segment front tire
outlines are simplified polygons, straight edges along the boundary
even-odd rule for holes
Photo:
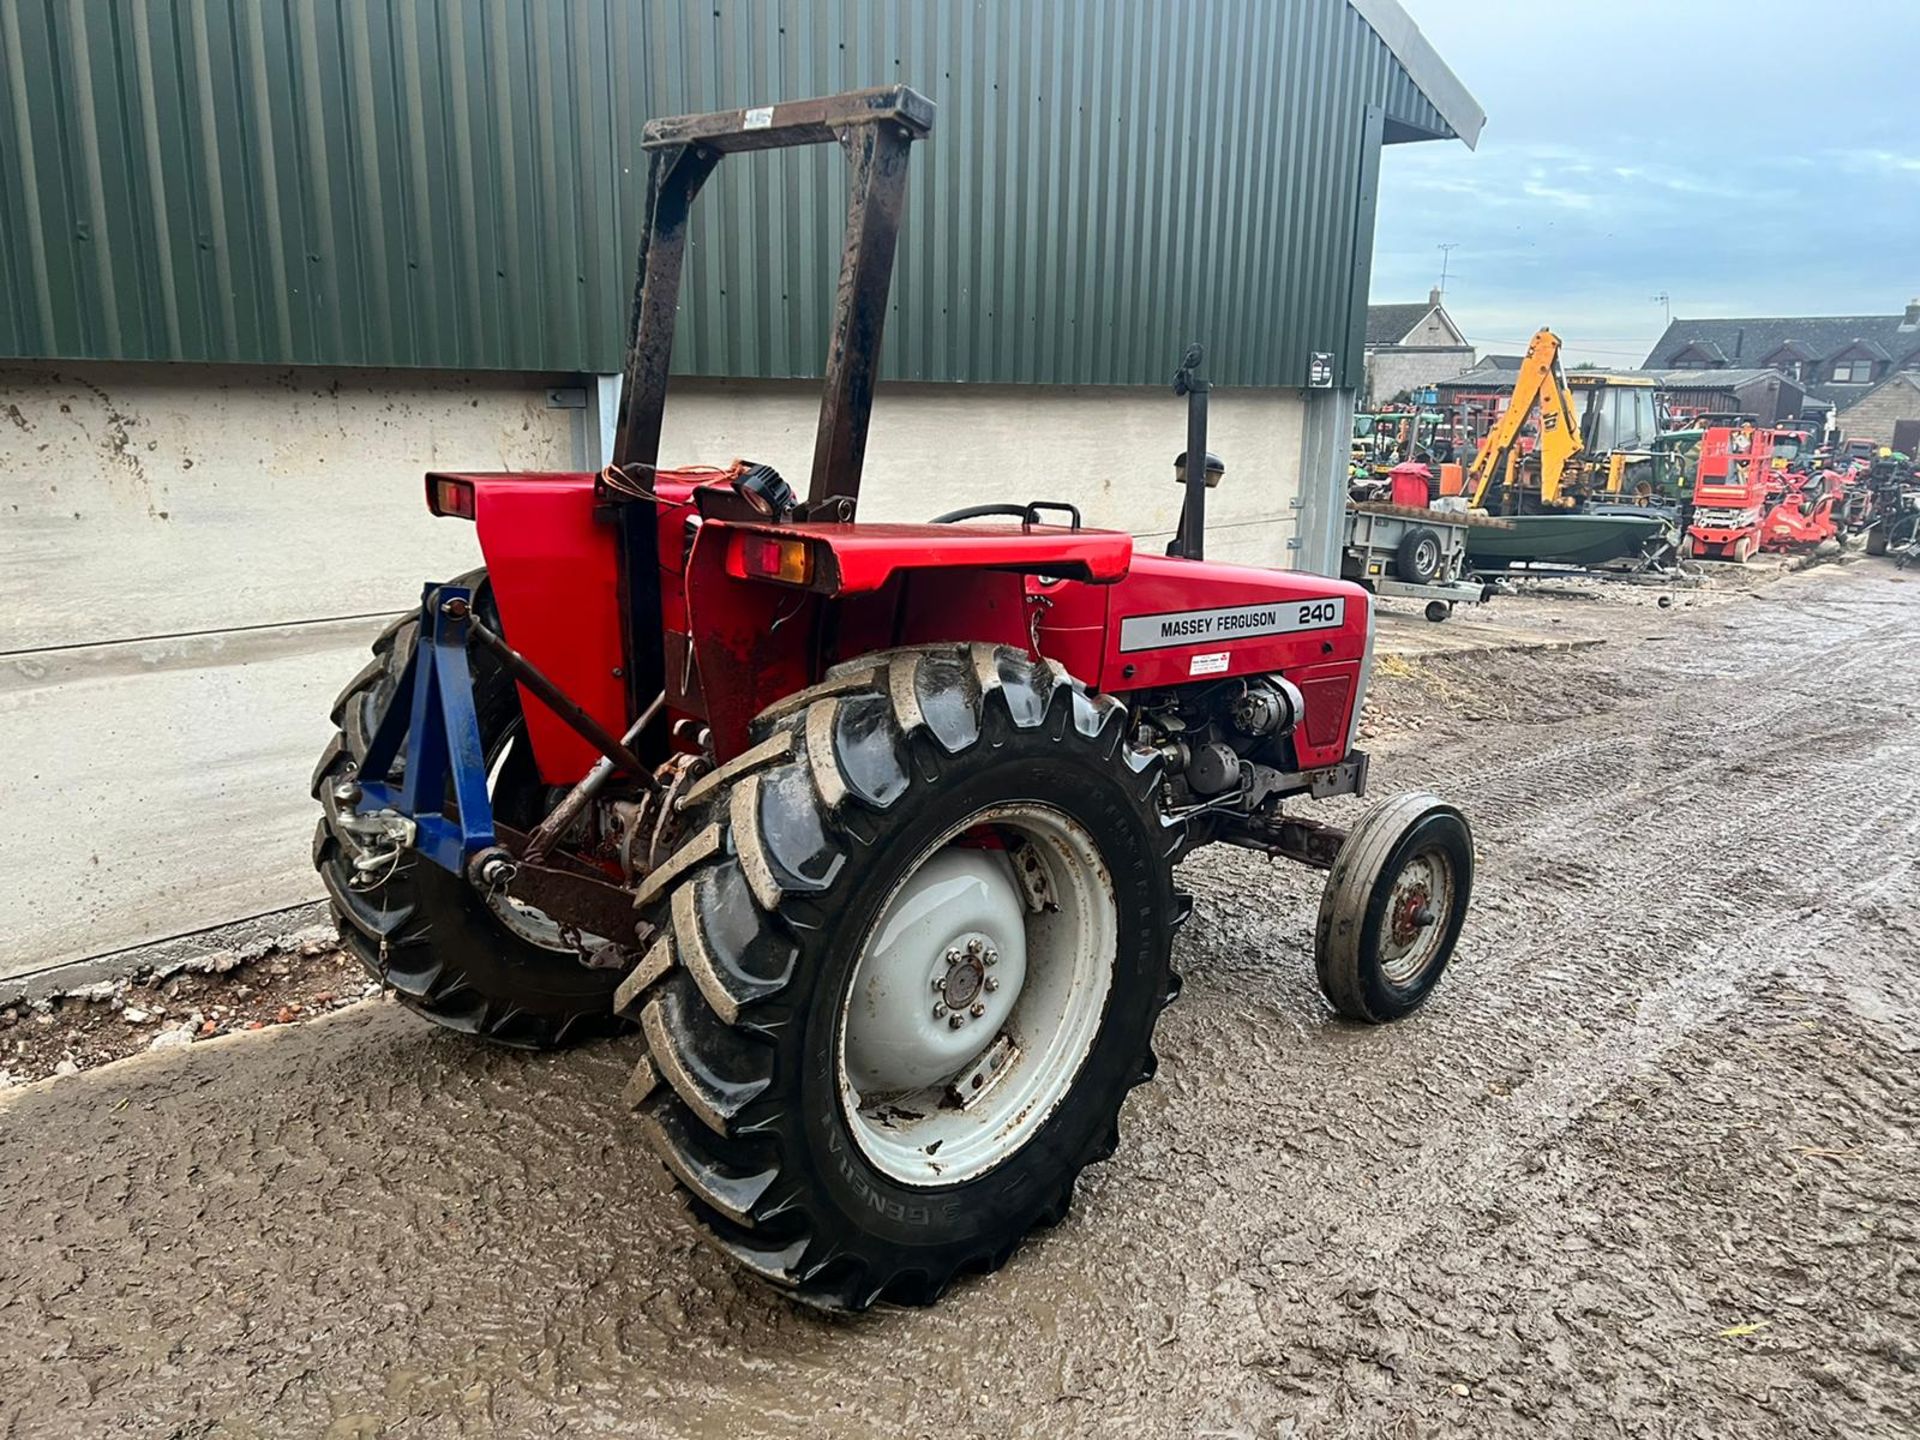
[[[373,643],[373,659],[337,698],[331,715],[339,730],[316,766],[311,791],[325,809],[315,834],[313,860],[327,888],[341,943],[409,1008],[442,1027],[520,1048],[543,1049],[625,1030],[612,1008],[619,971],[589,968],[554,936],[539,944],[542,917],[515,915],[512,927],[471,884],[414,852],[401,852],[390,866],[362,869],[363,846],[341,822],[347,806],[340,789],[358,776],[361,762],[417,642],[420,622],[417,611],[391,624]],[[515,684],[490,655],[476,651],[471,658],[472,681],[495,814],[529,830],[543,818],[552,801],[535,770]],[[483,570],[454,582],[473,589],[475,608],[498,628]]]
[[[1474,859],[1470,830],[1462,813],[1433,795],[1415,792],[1387,799],[1368,810],[1343,842],[1325,884],[1316,929],[1316,966],[1322,991],[1337,1012],[1348,1019],[1375,1025],[1404,1017],[1424,1003],[1448,967],[1471,897]]]
[[[1151,1029],[1174,992],[1170,936],[1182,909],[1170,873],[1181,830],[1158,815],[1159,760],[1129,747],[1123,706],[1091,696],[1056,667],[1009,648],[980,645],[901,650],[849,663],[756,721],[755,745],[698,786],[688,812],[690,838],[641,891],[642,913],[660,937],[618,999],[641,1023],[649,1051],[628,1091],[648,1139],[718,1247],[804,1301],[859,1310],[879,1299],[932,1304],[960,1273],[998,1269],[1033,1228],[1063,1218],[1082,1168],[1113,1153],[1124,1095],[1154,1072]]]

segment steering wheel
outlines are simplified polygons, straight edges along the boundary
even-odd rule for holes
[[[1029,512],[1029,507],[1014,503],[1002,502],[976,505],[953,510],[934,516],[929,523],[941,524],[956,523],[972,519],[992,517],[1008,517],[1025,520]]]
[[[949,511],[935,517],[930,523],[954,523],[966,520],[994,516],[1018,518],[1025,528],[1043,525],[1042,512],[1051,511],[1064,512],[1069,519],[1069,528],[1077,533],[1082,527],[1082,518],[1079,509],[1070,503],[1035,500],[1024,505],[1002,502],[978,505]]]

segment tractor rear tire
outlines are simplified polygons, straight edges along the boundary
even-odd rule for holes
[[[1322,992],[1341,1017],[1377,1025],[1406,1016],[1423,1004],[1446,970],[1468,911],[1474,868],[1471,834],[1464,815],[1432,794],[1414,792],[1390,798],[1369,809],[1343,842],[1325,884],[1316,929],[1316,966]]]
[[[414,852],[403,853],[391,867],[361,873],[354,865],[362,846],[341,827],[341,787],[353,780],[419,636],[417,610],[389,625],[373,642],[373,659],[336,699],[331,716],[339,730],[316,766],[311,790],[325,811],[315,835],[313,860],[327,888],[341,943],[407,1007],[441,1026],[519,1048],[540,1049],[621,1032],[628,1028],[612,1011],[619,970],[587,967],[569,950],[542,946],[509,928],[473,885]],[[533,769],[516,685],[489,653],[475,649],[470,658],[474,695],[498,818],[531,830],[553,802]],[[476,610],[499,628],[483,569],[454,582],[474,589]]]
[[[1124,1096],[1155,1073],[1152,1028],[1179,986],[1171,968],[1171,936],[1185,909],[1170,872],[1184,829],[1158,812],[1162,760],[1129,746],[1125,708],[1017,649],[980,644],[894,650],[852,661],[758,717],[750,748],[701,781],[688,796],[686,841],[641,888],[641,915],[659,937],[620,990],[620,1010],[639,1021],[649,1049],[626,1092],[644,1134],[716,1247],[802,1301],[832,1310],[935,1302],[960,1274],[999,1269],[1031,1230],[1064,1217],[1081,1170],[1115,1151]]]

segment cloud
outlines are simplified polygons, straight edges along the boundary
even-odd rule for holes
[[[1920,155],[1898,153],[1882,149],[1842,150],[1826,152],[1844,169],[1851,173],[1893,174],[1920,177]]]
[[[1567,209],[1592,210],[1598,202],[1595,195],[1548,184],[1542,178],[1530,178],[1522,183],[1521,192],[1523,196]]]
[[[1482,347],[1505,350],[1549,322],[1562,332],[1573,358],[1622,365],[1640,357],[1664,326],[1663,292],[1677,315],[1895,313],[1920,287],[1920,247],[1896,244],[1836,244],[1835,235],[1865,223],[1880,237],[1920,234],[1920,165],[1909,108],[1911,58],[1920,51],[1920,0],[1853,0],[1785,44],[1742,48],[1735,91],[1724,70],[1703,69],[1701,47],[1657,42],[1675,14],[1671,0],[1610,0],[1603,24],[1581,9],[1402,0],[1415,20],[1489,114],[1479,151],[1441,142],[1391,145],[1383,162],[1372,293],[1376,301],[1417,299],[1439,280],[1442,243],[1450,244],[1448,307]],[[1845,129],[1839,132],[1800,104],[1742,105],[1738,96],[1803,94],[1807,75],[1845,76]],[[1756,9],[1749,0],[1688,0],[1687,25],[1696,34],[1747,34]],[[1565,87],[1542,86],[1543,69],[1572,55],[1583,73],[1608,76],[1605,105],[1579,103]]]

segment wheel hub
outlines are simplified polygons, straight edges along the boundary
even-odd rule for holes
[[[931,858],[900,892],[884,914],[856,978],[852,1018],[847,1037],[847,1063],[851,1078],[863,1094],[912,1090],[938,1084],[965,1068],[991,1043],[1018,1001],[1026,969],[1026,946],[1019,893],[1004,863],[987,851],[951,848]]]
[[[1416,938],[1420,930],[1432,925],[1435,919],[1428,886],[1421,883],[1407,887],[1400,897],[1394,913],[1392,936],[1396,944],[1408,945]]]
[[[1450,865],[1439,851],[1424,851],[1409,858],[1394,881],[1387,907],[1385,933],[1380,941],[1379,958],[1387,977],[1395,984],[1407,984],[1417,979],[1440,952],[1444,942],[1444,922],[1455,903],[1455,881]]]
[[[988,973],[988,969],[999,964],[999,948],[990,937],[974,935],[965,938],[964,944],[951,946],[945,952],[943,969],[934,980],[934,988],[940,997],[935,1010],[944,1007],[950,1014],[956,1028],[967,1020],[980,1018],[976,1011],[984,1012],[983,995],[997,991],[1000,985],[997,977]]]

